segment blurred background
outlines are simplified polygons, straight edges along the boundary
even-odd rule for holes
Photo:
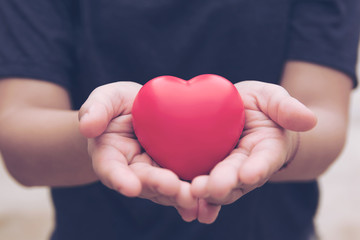
[[[360,87],[353,92],[347,145],[336,163],[332,165],[328,171],[321,177],[319,182],[321,191],[320,202],[320,207],[315,222],[318,228],[318,232],[322,240],[360,240],[360,147]],[[0,155],[0,240],[47,240],[50,234],[53,226],[53,212],[48,189],[40,187],[30,188],[23,187],[16,183],[7,172]],[[360,64],[358,64],[358,73],[360,73]]]

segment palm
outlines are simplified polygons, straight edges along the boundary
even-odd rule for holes
[[[245,125],[241,140],[238,145],[227,158],[222,161],[211,173],[221,172],[227,169],[229,175],[231,171],[234,178],[222,179],[212,179],[211,181],[218,181],[217,185],[221,188],[221,183],[232,188],[222,186],[221,194],[216,193],[221,199],[221,204],[228,204],[234,202],[240,197],[257,187],[265,183],[274,172],[278,171],[287,159],[288,137],[285,130],[270,119],[260,111],[247,110],[246,113],[248,121]],[[220,191],[216,187],[211,191],[216,192]],[[229,185],[229,181],[233,182]]]
[[[293,152],[294,141],[287,129],[295,131],[303,131],[311,129],[317,120],[309,110],[287,94],[285,90],[278,86],[252,81],[236,84],[245,104],[246,118],[246,125],[241,139],[238,145],[230,155],[216,166],[209,175],[196,177],[191,184],[182,181],[170,170],[159,168],[141,148],[134,135],[131,122],[131,110],[134,99],[141,86],[133,83],[118,83],[102,86],[91,95],[80,110],[80,131],[89,139],[89,150],[94,166],[94,170],[105,185],[127,196],[139,196],[164,205],[170,205],[176,207],[184,220],[192,220],[197,217],[199,221],[209,223],[215,220],[221,205],[231,203],[246,193],[266,182],[269,177],[280,168]],[[197,203],[196,197],[201,198]]]
[[[89,98],[84,104],[80,111],[80,129],[85,136],[89,137],[89,142],[88,146],[93,165],[94,170],[103,184],[127,196],[134,197],[142,197],[163,205],[173,206],[177,209],[184,220],[193,220],[196,216],[196,208],[197,202],[195,198],[191,195],[189,183],[181,181],[174,173],[169,170],[161,168],[143,151],[133,132],[131,116],[131,109],[133,101],[141,85],[130,83],[115,83],[110,85],[105,85],[94,91]]]
[[[260,184],[256,182],[262,179],[264,182],[273,173],[283,166],[288,157],[290,151],[291,152],[292,143],[288,131],[276,123],[259,109],[246,109],[247,120],[242,137],[237,147],[232,154],[243,153],[245,158],[239,173],[239,177],[241,182],[249,184]]]
[[[205,198],[208,203],[219,205],[232,203],[248,192],[264,184],[274,173],[278,171],[293,154],[296,148],[297,142],[296,138],[297,134],[288,130],[299,131],[310,130],[314,125],[316,120],[313,114],[304,106],[294,99],[289,96],[285,90],[278,86],[252,81],[240,83],[236,85],[243,99],[245,108],[245,125],[243,133],[237,147],[232,151],[230,155],[214,167],[210,174],[206,176],[200,176],[194,179],[192,185],[192,191],[194,195],[201,198]],[[211,219],[211,216],[204,216],[208,218]]]
[[[94,139],[91,147],[95,153],[103,156],[103,158],[94,158],[93,164],[95,164],[94,169],[100,170],[98,169],[109,167],[107,175],[100,171],[99,176],[105,176],[101,180],[110,187],[115,189],[120,190],[113,186],[112,185],[119,180],[109,178],[109,176],[114,175],[116,176],[121,170],[117,169],[125,166],[129,166],[137,176],[143,178],[154,179],[159,172],[167,174],[168,180],[173,180],[174,174],[167,170],[158,168],[158,166],[142,149],[134,134],[131,121],[131,115],[122,115],[112,120],[103,134]],[[160,202],[167,205],[172,205],[169,203],[165,202],[158,196],[158,192],[154,191],[148,186],[143,185],[140,193],[138,196],[150,199],[156,202]],[[171,188],[169,189],[160,189],[172,195],[171,191],[173,186],[169,186],[159,185],[159,187],[166,188]],[[174,190],[174,196],[176,193]]]
[[[89,140],[89,151],[93,159],[93,163],[94,169],[102,182],[109,187],[119,191],[121,186],[115,186],[116,182],[122,179],[117,179],[119,174],[125,169],[121,168],[131,164],[131,163],[135,157],[141,155],[141,150],[140,146],[134,137],[131,130],[131,119],[129,114],[124,116],[121,116],[114,119],[110,122],[104,133],[97,137]],[[134,187],[139,187],[135,185]]]

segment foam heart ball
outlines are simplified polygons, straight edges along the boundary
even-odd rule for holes
[[[160,76],[149,81],[139,91],[134,101],[132,110],[134,131],[141,145],[150,157],[160,166],[171,170],[177,174],[181,179],[190,180],[199,175],[208,174],[215,165],[222,160],[234,149],[240,138],[244,126],[245,116],[243,102],[235,86],[229,81],[221,76],[210,74],[203,74],[186,81],[173,76]]]

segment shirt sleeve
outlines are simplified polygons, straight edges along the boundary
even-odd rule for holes
[[[29,0],[0,0],[0,78],[9,77],[15,77],[30,78],[49,81],[63,86],[69,89],[74,59],[73,26],[70,14],[70,6],[67,1]]]
[[[299,60],[311,62],[318,64],[324,65],[343,72],[351,77],[354,83],[354,88],[357,84],[356,67],[359,40],[360,24],[360,0],[295,0],[293,3],[290,31],[290,37],[288,57],[289,60]]]

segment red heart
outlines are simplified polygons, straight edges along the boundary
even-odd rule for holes
[[[152,159],[161,166],[171,170],[183,179],[190,180],[199,175],[208,174],[213,167],[230,153],[238,142],[244,126],[245,116],[243,102],[236,88],[231,82],[224,78],[216,75],[208,74],[198,76],[188,81],[171,76],[161,76],[153,79],[145,84],[141,89],[135,99],[132,110],[134,130],[139,142]]]

